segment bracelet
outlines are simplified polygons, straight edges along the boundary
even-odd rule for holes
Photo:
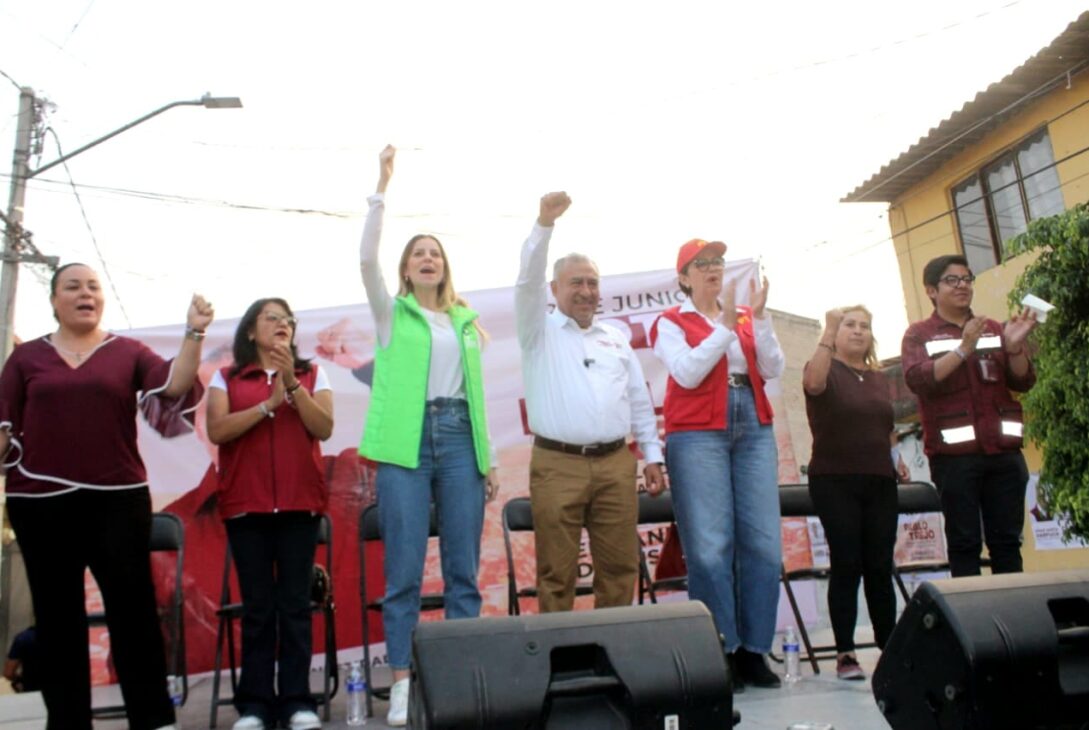
[[[187,326],[185,332],[185,338],[199,342],[203,340],[206,335],[205,331],[196,329],[192,327]]]
[[[968,356],[961,350],[959,346],[950,351],[953,353],[963,361],[966,361]]]
[[[258,409],[262,416],[268,418],[275,418],[275,413],[269,409],[264,401],[258,404]]]
[[[297,381],[293,386],[287,387],[285,392],[288,394],[292,394],[296,391],[302,386],[301,381]]]
[[[818,342],[818,347],[822,347],[834,353],[835,351],[834,347],[831,346],[823,342]]]

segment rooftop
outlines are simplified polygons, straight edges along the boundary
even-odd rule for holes
[[[1071,77],[1089,67],[1089,11],[1083,13],[1054,40],[1004,78],[980,92],[960,109],[934,127],[916,143],[843,198],[841,202],[891,202],[966,148],[978,142],[990,132],[1020,112],[1026,104],[1061,86],[1067,86]]]

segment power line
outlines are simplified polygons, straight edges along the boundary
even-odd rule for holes
[[[72,176],[66,160],[63,160],[64,154],[59,137],[53,127],[47,127],[45,131],[53,137],[59,157],[62,158],[62,164],[68,177],[72,190],[93,244],[96,254],[122,314],[129,328],[132,329],[132,324],[103,255],[83,204],[76,184]]]
[[[10,82],[16,89],[21,91],[22,87],[19,83],[15,81],[12,77],[1,69],[0,70],[0,76],[2,76]]]

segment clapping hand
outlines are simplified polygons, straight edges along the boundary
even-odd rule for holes
[[[755,279],[750,280],[750,300],[754,319],[763,319],[768,296],[769,284],[766,275],[762,280],[762,284],[759,288]]]
[[[1011,354],[1019,354],[1024,348],[1028,336],[1037,325],[1036,312],[1028,308],[1024,308],[1020,315],[1015,315],[1005,324],[1003,333],[1005,350]]]

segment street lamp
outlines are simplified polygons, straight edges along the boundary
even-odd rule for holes
[[[14,308],[19,262],[57,263],[55,257],[46,257],[34,251],[27,253],[22,252],[24,234],[22,227],[26,186],[26,181],[170,109],[181,106],[201,106],[208,109],[242,108],[242,101],[237,97],[216,97],[206,94],[198,99],[171,102],[75,150],[33,170],[29,168],[31,141],[34,128],[36,99],[32,88],[21,87],[19,117],[13,161],[8,211],[5,221],[6,231],[0,274],[0,369],[12,347]]]

